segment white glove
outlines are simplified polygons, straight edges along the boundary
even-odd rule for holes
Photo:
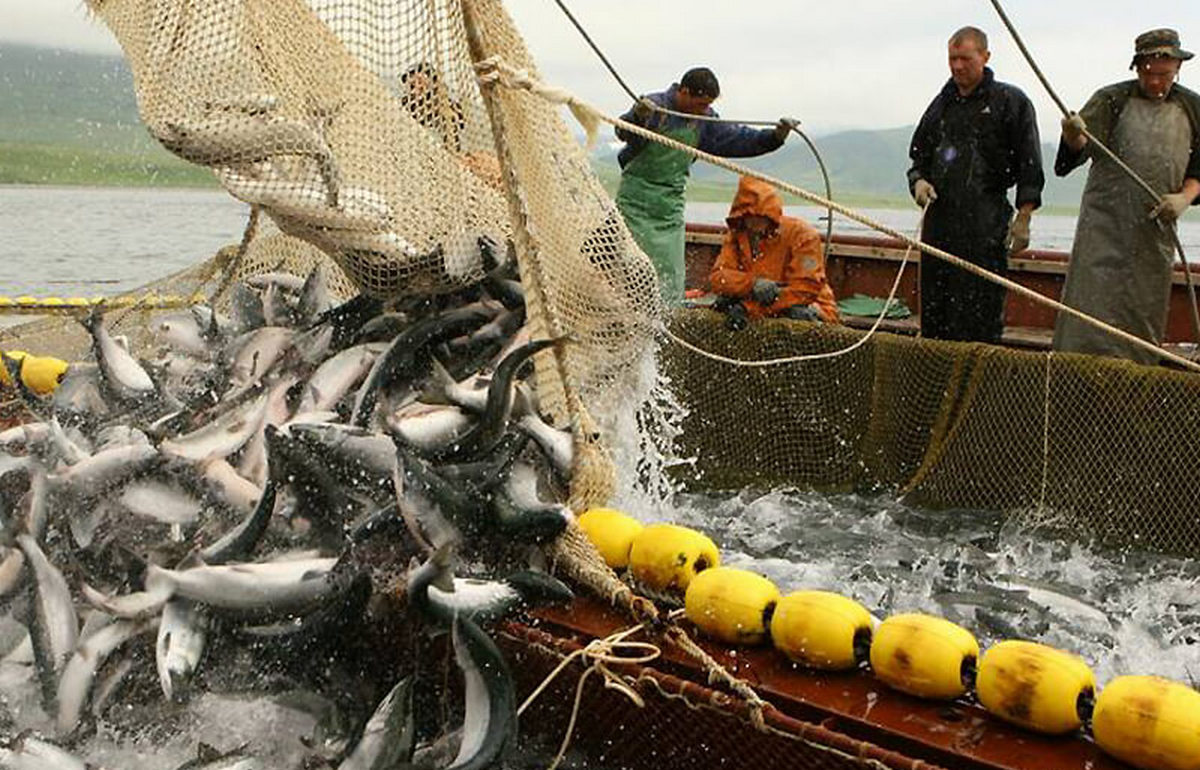
[[[937,200],[937,194],[933,185],[924,179],[918,179],[914,186],[913,193],[915,201],[919,207],[924,208],[927,204]]]
[[[1162,202],[1156,206],[1149,216],[1152,218],[1157,218],[1164,222],[1171,222],[1176,220],[1186,212],[1192,202],[1184,192],[1170,193],[1162,196]]]
[[[1067,143],[1073,145],[1077,143],[1087,129],[1086,123],[1078,113],[1073,113],[1068,117],[1064,118],[1061,122],[1062,134]]]

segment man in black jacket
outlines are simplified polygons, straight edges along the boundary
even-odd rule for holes
[[[948,47],[951,78],[926,110],[911,140],[909,188],[919,206],[930,204],[924,224],[924,241],[1003,276],[1008,256],[1029,247],[1031,212],[1040,206],[1044,177],[1035,111],[1027,96],[1014,86],[996,81],[987,63],[990,57],[986,34],[975,27],[963,27],[950,38]],[[998,343],[1002,334],[1005,289],[934,257],[922,255],[920,280],[921,330],[923,337]],[[1015,185],[1017,212],[1015,218],[1006,191]]]

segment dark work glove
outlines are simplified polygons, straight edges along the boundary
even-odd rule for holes
[[[645,97],[642,97],[635,105],[633,111],[633,115],[637,123],[644,126],[653,112],[655,107],[654,103]]]
[[[821,319],[818,310],[814,304],[802,305],[797,304],[790,307],[785,311],[784,316],[792,320],[807,321],[820,321]]]
[[[768,306],[775,302],[779,295],[780,289],[777,283],[764,278],[756,278],[751,290],[751,297],[757,302],[765,306]]]
[[[725,327],[731,331],[739,331],[747,327],[749,321],[747,311],[744,305],[740,303],[730,305],[725,311],[726,315]]]

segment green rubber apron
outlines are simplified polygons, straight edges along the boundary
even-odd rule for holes
[[[692,158],[686,153],[648,140],[643,149],[624,167],[616,201],[625,221],[638,246],[649,256],[658,274],[662,299],[669,305],[680,305],[684,296],[685,273],[684,211],[686,183]],[[658,133],[694,148],[699,142],[699,128],[694,123]]]

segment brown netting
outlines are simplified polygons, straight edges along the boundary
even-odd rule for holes
[[[666,348],[662,366],[691,410],[683,425],[681,452],[696,458],[685,484],[692,488],[719,490],[800,485],[835,490],[895,488],[917,505],[1014,511],[1025,524],[1055,526],[1114,545],[1136,543],[1155,550],[1184,554],[1200,547],[1200,490],[1194,482],[1200,466],[1200,418],[1193,407],[1200,398],[1200,379],[1194,374],[1083,355],[1017,351],[979,344],[921,340],[880,333],[846,356],[763,367],[734,367],[674,345]],[[719,314],[685,310],[671,319],[673,332],[709,352],[746,361],[840,351],[859,339],[863,333],[840,327],[769,320],[738,333],[727,332]]]
[[[346,299],[357,291],[385,298],[447,292],[476,281],[513,246],[527,295],[528,324],[534,336],[566,337],[569,344],[538,356],[536,382],[542,409],[561,427],[572,427],[578,440],[570,502],[579,509],[610,498],[616,478],[607,445],[612,413],[648,388],[639,378],[658,313],[656,277],[647,257],[637,248],[555,104],[525,92],[479,84],[480,62],[499,61],[536,77],[536,71],[517,31],[498,0],[232,0],[196,3],[183,0],[89,0],[90,8],[115,32],[133,71],[141,117],[152,135],[176,155],[211,168],[228,192],[270,217],[250,238],[244,253],[226,250],[215,259],[139,290],[189,295],[198,290],[218,305],[231,280],[266,269],[305,274],[316,263],[326,263],[335,295]],[[86,340],[71,323],[54,320],[28,325],[15,334],[69,357],[80,353]],[[150,311],[125,311],[116,324],[138,346]]]

